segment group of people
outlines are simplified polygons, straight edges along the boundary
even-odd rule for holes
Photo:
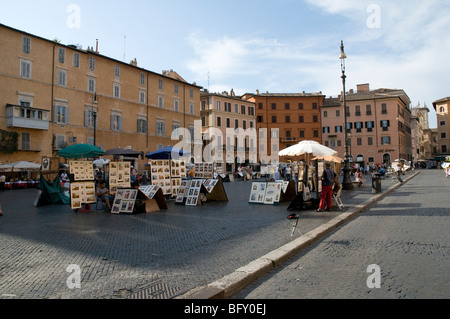
[[[253,176],[253,171],[251,167],[252,166],[244,167],[240,165],[239,166],[235,174],[235,178],[243,178],[244,181],[251,180],[252,180]]]

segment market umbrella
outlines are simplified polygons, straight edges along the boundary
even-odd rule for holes
[[[341,158],[337,156],[318,156],[312,159],[313,160],[317,160],[332,161],[336,163],[341,163],[344,159]]]
[[[31,162],[24,161],[21,161],[17,162],[9,164],[13,169],[13,171],[17,172],[22,171],[27,171],[40,170],[41,166],[40,164],[36,164]]]
[[[93,145],[85,144],[76,144],[69,146],[57,152],[58,155],[65,158],[76,159],[89,158],[93,158],[105,155],[105,151],[104,151],[97,147]]]
[[[312,141],[306,140],[280,151],[278,156],[298,156],[306,154],[311,154],[314,156],[335,156],[339,153],[332,149],[322,145],[316,141]]]
[[[181,149],[173,147],[174,146],[168,146],[153,152],[147,154],[146,157],[149,159],[179,159],[180,157],[184,157],[190,155],[190,152],[187,152]]]
[[[11,164],[2,164],[4,165],[0,165],[0,172],[3,172],[12,171],[12,167]]]
[[[132,157],[136,157],[136,158],[143,154],[143,152],[141,152],[134,150],[130,149],[114,148],[116,149],[111,149],[106,151],[105,155],[123,156]]]

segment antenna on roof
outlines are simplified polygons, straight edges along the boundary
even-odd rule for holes
[[[125,62],[126,58],[126,35],[124,35],[124,49],[123,62]]]

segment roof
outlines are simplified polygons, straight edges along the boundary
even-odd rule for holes
[[[444,98],[443,98],[433,102],[433,106],[435,110],[437,105],[438,104],[443,103],[449,101],[450,101],[450,97],[446,97]]]
[[[58,42],[41,37],[24,31],[13,28],[4,24],[0,23],[0,27],[3,27],[10,30],[32,37],[63,47],[86,54],[90,54],[110,60],[120,64],[125,65],[137,69],[163,77],[167,78],[187,84],[201,89],[202,87],[195,84],[191,84],[180,78],[179,74],[178,77],[174,77],[167,73],[167,75],[148,70],[126,62],[122,61],[103,55],[99,54],[98,52],[87,50],[80,49],[73,45],[65,45]]]
[[[408,106],[411,102],[408,96],[403,89],[390,89],[382,88],[375,90],[362,92],[360,93],[347,94],[346,97],[347,101],[370,100],[379,99],[383,99],[398,98],[402,100]]]

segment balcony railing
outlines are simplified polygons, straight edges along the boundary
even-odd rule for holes
[[[287,137],[285,138],[281,138],[281,143],[295,143],[297,142],[297,138],[295,137]]]
[[[22,106],[7,104],[6,107],[7,127],[12,128],[26,128],[40,130],[49,130],[49,111],[26,106]]]

